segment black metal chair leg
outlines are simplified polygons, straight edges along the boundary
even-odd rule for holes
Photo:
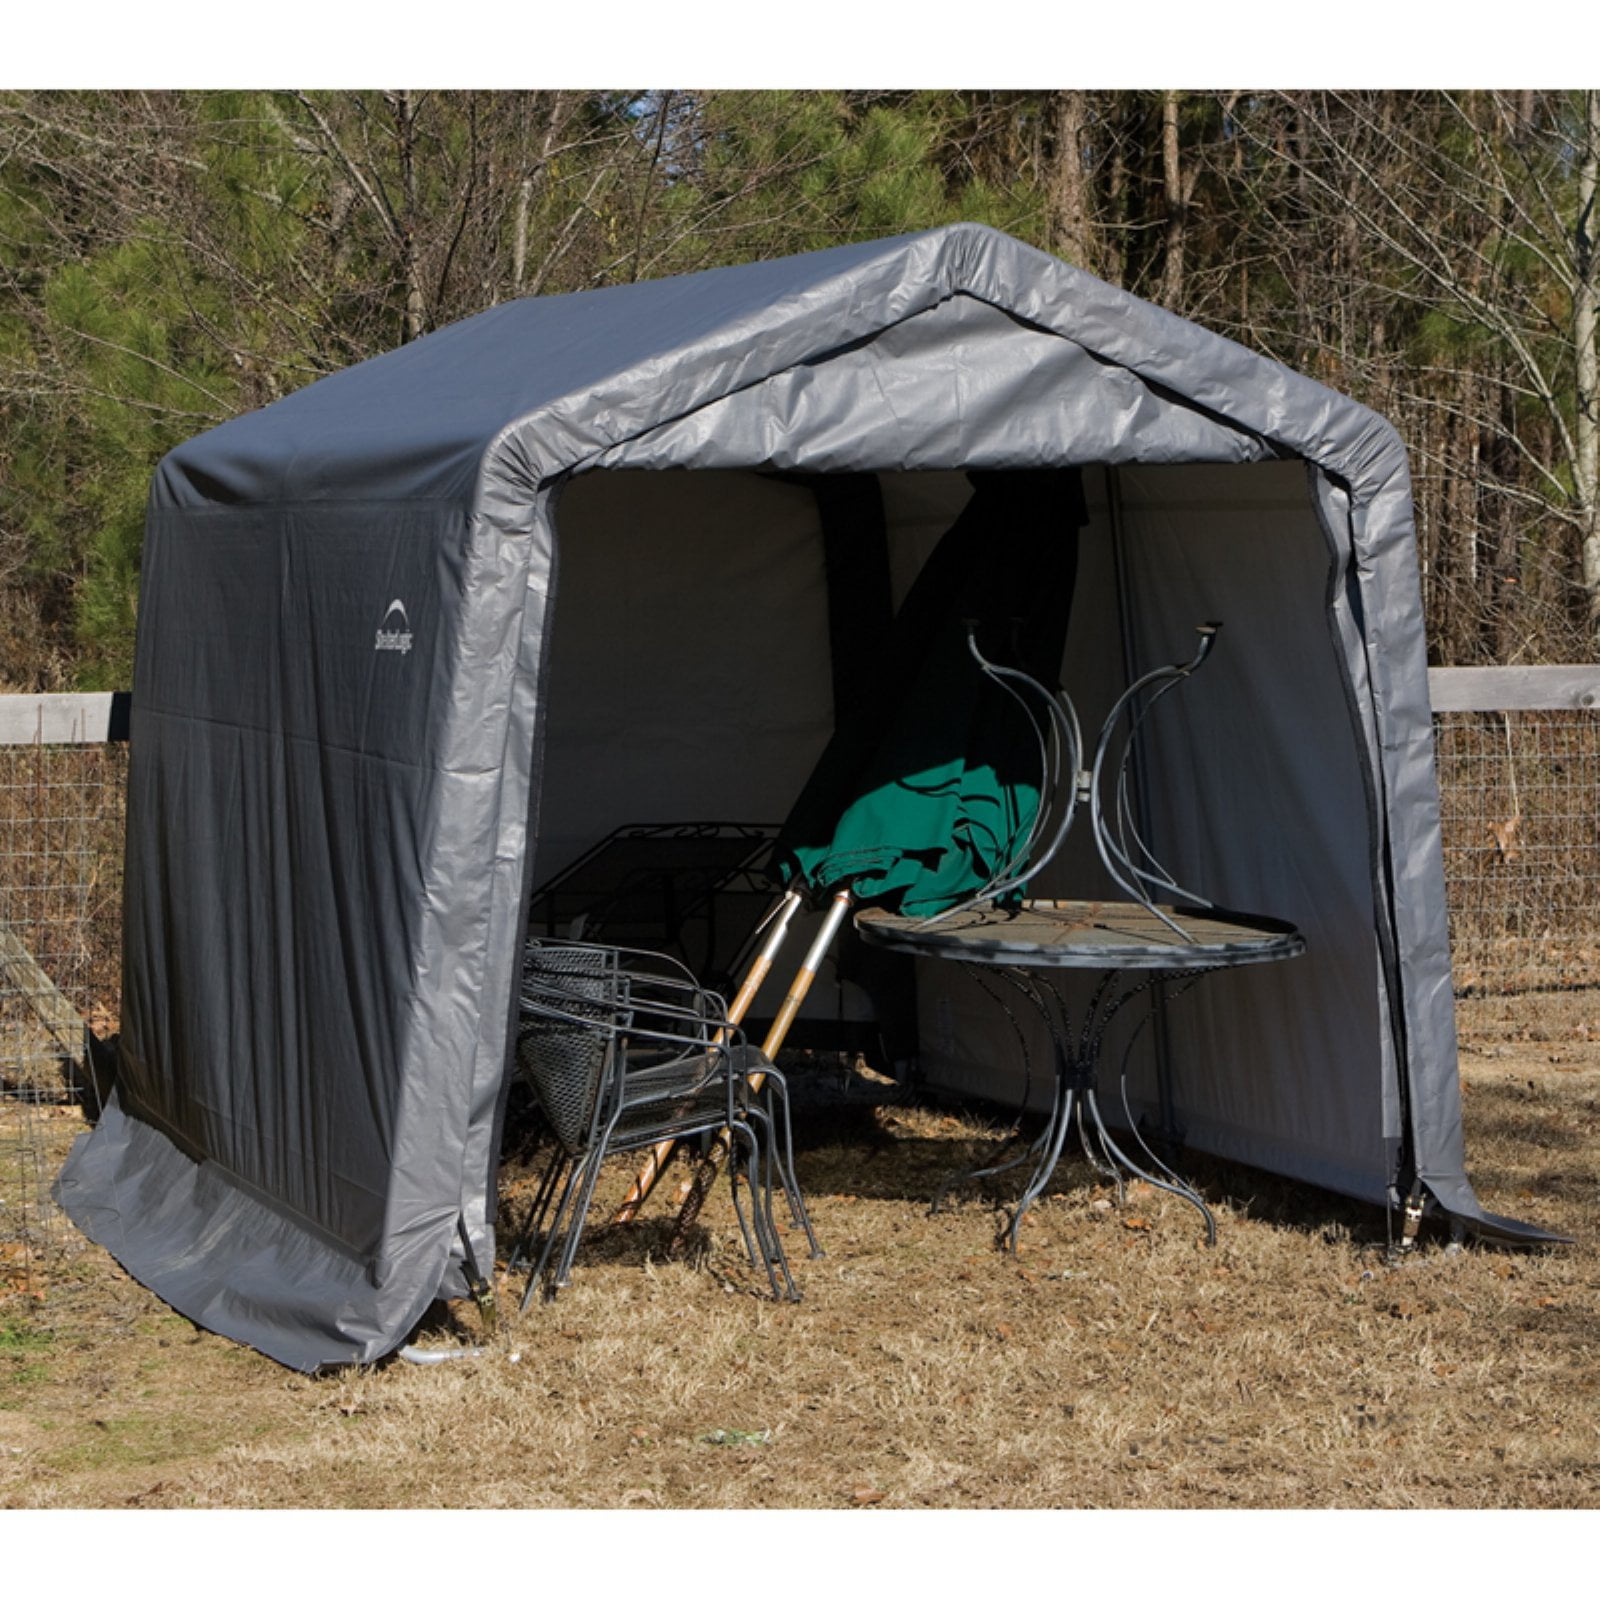
[[[786,1296],[774,1285],[775,1298],[799,1299],[776,1223],[773,1200],[774,1192],[772,1169],[775,1160],[774,1131],[770,1115],[764,1106],[752,1109],[750,1120],[744,1127],[749,1140],[752,1166],[751,1189],[753,1210],[758,1218],[758,1233],[764,1230],[769,1268],[775,1265],[782,1275],[787,1292]],[[762,1146],[763,1134],[766,1145],[765,1155]]]
[[[768,1206],[764,1208],[765,1196],[764,1180],[762,1175],[758,1135],[748,1121],[736,1123],[735,1136],[745,1140],[747,1185],[750,1192],[754,1231],[760,1242],[761,1263],[765,1268],[774,1300],[798,1298]],[[736,1185],[735,1190],[735,1206],[743,1228],[744,1220]],[[780,1287],[778,1271],[783,1275],[784,1284]]]
[[[762,1196],[765,1205],[764,1224],[771,1247],[771,1260],[776,1266],[782,1277],[787,1293],[781,1297],[796,1303],[802,1298],[790,1270],[785,1249],[777,1227],[774,1211],[771,1169],[777,1160],[776,1146],[772,1143],[772,1128],[768,1122],[768,1150],[764,1160],[758,1148],[756,1160],[761,1161],[763,1182],[760,1191],[753,1189],[752,1193]]]
[[[526,1311],[547,1271],[557,1245],[564,1237],[563,1223],[570,1227],[569,1208],[586,1170],[587,1161],[569,1162],[559,1201],[549,1223],[539,1255],[529,1275],[519,1310]]]
[[[759,1233],[759,1224],[754,1236],[745,1215],[740,1196],[740,1175],[738,1158],[729,1157],[729,1179],[736,1217],[748,1260],[752,1267],[766,1265],[768,1257],[763,1243],[759,1248],[755,1238]],[[770,1264],[765,1267],[771,1277]]]
[[[594,1193],[607,1150],[606,1142],[603,1140],[587,1162],[588,1174],[569,1221],[567,1237],[552,1284],[553,1290],[569,1287],[571,1270],[593,1200]]]
[[[516,1272],[525,1260],[524,1253],[543,1230],[544,1217],[555,1194],[557,1185],[570,1166],[572,1158],[565,1150],[558,1150],[546,1168],[538,1191],[528,1213],[527,1219],[508,1260],[507,1271]]]
[[[792,1214],[820,1255],[794,1176],[786,1085],[777,1073],[766,1097],[751,1096],[749,1058],[766,1063],[729,1021],[725,1001],[694,981],[680,962],[658,953],[536,936],[526,945],[520,995],[523,1019],[518,1055],[570,1160],[546,1171],[513,1258],[518,1263],[538,1253],[523,1300],[525,1308],[542,1286],[550,1296],[567,1286],[596,1197],[600,1171],[609,1155],[656,1148],[663,1142],[727,1132],[742,1157],[734,1174],[735,1212],[747,1254],[765,1268],[774,1297],[797,1296],[775,1220],[775,1190],[781,1182]],[[753,1200],[748,1216],[744,1209],[745,1184]]]
[[[769,1083],[775,1082],[778,1090],[778,1101],[781,1111],[782,1160],[778,1160],[778,1148],[773,1146],[773,1164],[778,1167],[778,1174],[792,1218],[806,1235],[811,1259],[821,1259],[825,1254],[818,1242],[795,1175],[792,1136],[792,1117],[785,1077],[775,1069],[768,1074]]]

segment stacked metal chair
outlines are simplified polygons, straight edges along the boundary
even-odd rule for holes
[[[737,1219],[752,1265],[764,1268],[774,1299],[799,1299],[773,1216],[774,1189],[782,1187],[794,1221],[812,1238],[810,1224],[794,1177],[786,1085],[770,1061],[729,1023],[723,997],[698,985],[683,965],[659,953],[570,940],[534,938],[526,946],[522,976],[518,1059],[558,1143],[511,1261],[514,1269],[538,1248],[522,1303],[525,1311],[543,1281],[550,1296],[567,1285],[601,1168],[608,1155],[654,1146],[661,1140],[730,1131],[740,1160],[730,1167]]]

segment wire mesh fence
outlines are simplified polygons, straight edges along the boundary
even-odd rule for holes
[[[86,1107],[96,1109],[88,1030],[104,1039],[115,1032],[119,1005],[121,872],[127,746],[111,744],[48,744],[0,744],[0,1303],[13,1296],[42,1299],[48,1264],[76,1238],[50,1197],[51,1183]]]
[[[127,745],[71,742],[58,725],[22,743],[0,743],[0,1296],[40,1296],[49,1262],[77,1238],[50,1200],[50,1186],[86,1108],[95,1110],[85,1027],[104,1040],[116,1032],[119,1011],[121,882]],[[1558,1040],[1600,1035],[1600,711],[1447,712],[1435,721],[1460,1032],[1468,1045],[1512,1037]]]
[[[1600,1037],[1600,814],[1600,713],[1590,710],[1449,713],[1435,717],[1435,733],[1459,1023],[1464,1040],[1516,1035],[1544,1039]]]

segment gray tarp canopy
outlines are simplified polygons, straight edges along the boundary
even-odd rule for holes
[[[1151,842],[1182,882],[1304,928],[1310,953],[1285,967],[1217,977],[1186,1000],[1163,1064],[1189,1144],[1385,1204],[1418,1179],[1436,1206],[1484,1230],[1518,1232],[1481,1212],[1464,1171],[1437,793],[1407,458],[1393,428],[1353,401],[990,229],[963,226],[637,285],[511,302],[324,380],[181,445],[157,469],[147,514],[131,741],[121,1065],[112,1103],[63,1170],[59,1193],[77,1224],[180,1312],[296,1367],[376,1359],[399,1345],[434,1298],[463,1290],[462,1220],[477,1260],[487,1262],[521,927],[531,881],[621,822],[736,815],[780,819],[827,738],[834,714],[821,500],[797,475],[875,474],[888,565],[898,594],[968,491],[965,469],[1084,467],[1090,505],[1063,677],[1094,721],[1132,670],[1188,656],[1195,621],[1220,616],[1228,635],[1179,716],[1152,730]],[[1015,1099],[1014,1040],[949,981],[918,972],[923,1067],[936,1082]]]

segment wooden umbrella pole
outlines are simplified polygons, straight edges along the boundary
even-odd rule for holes
[[[840,925],[854,903],[850,890],[837,891],[824,921],[793,980],[785,999],[760,1049],[769,1061],[774,1059],[804,1001]],[[732,1131],[724,1128],[717,1136],[687,1188],[669,1245],[669,1253],[681,1249],[689,1228],[697,1218],[718,1173],[731,1153]],[[750,1085],[752,1092],[760,1091],[765,1074],[751,1074]]]
[[[802,899],[799,890],[790,889],[774,910],[768,935],[745,977],[728,1011],[729,1029],[739,1026],[768,975]],[[612,1218],[613,1225],[633,1221],[671,1157],[677,1141],[668,1137],[651,1148],[631,1188]],[[720,1031],[716,1041],[719,1045],[727,1041],[729,1031]]]

